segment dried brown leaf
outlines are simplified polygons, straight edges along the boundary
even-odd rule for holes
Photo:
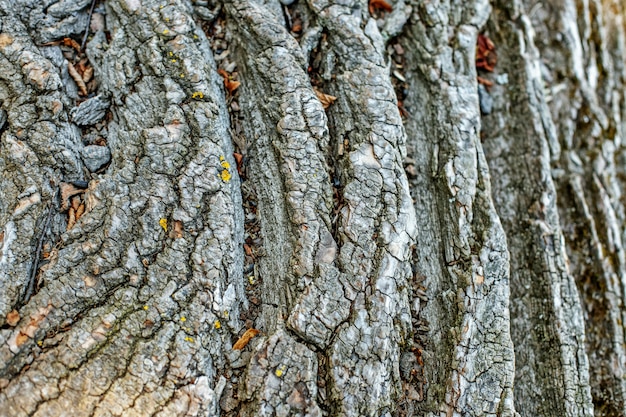
[[[80,197],[78,196],[73,196],[70,201],[71,201],[71,207],[76,211],[78,208],[80,204]]]
[[[80,52],[80,44],[76,41],[73,39],[69,38],[65,38],[62,40],[62,44],[66,46],[71,47],[77,51],[79,54]]]
[[[80,204],[76,210],[76,220],[79,220],[82,216],[83,215],[85,210],[85,206],[83,202],[82,204]]]
[[[183,225],[182,221],[178,220],[175,220],[174,223],[173,231],[174,237],[175,239],[182,238],[183,236]]]
[[[372,16],[376,11],[381,10],[386,12],[390,12],[394,9],[393,8],[390,4],[383,0],[370,0],[369,3],[369,11]]]
[[[241,83],[239,81],[235,81],[231,79],[232,75],[228,74],[225,70],[219,68],[218,72],[223,78],[225,87],[230,94],[232,95],[236,89],[240,86]]]
[[[225,80],[225,86],[228,91],[232,94],[236,89],[238,89],[241,83],[239,81]]]
[[[324,93],[314,88],[314,90],[316,94],[324,109],[326,109],[331,105],[337,100],[337,97],[327,94]]]
[[[76,223],[76,213],[73,207],[70,207],[68,214],[68,221],[66,230],[69,231]]]
[[[73,78],[77,85],[80,91],[81,95],[85,96],[89,93],[88,92],[86,85],[81,76],[72,63],[68,61],[68,71],[71,77]]]
[[[8,325],[12,327],[16,326],[20,319],[20,316],[18,311],[14,309],[15,310],[13,310],[7,314],[6,321]]]
[[[92,79],[94,70],[93,67],[89,66],[87,67],[86,67],[82,75],[82,78],[85,83],[87,83]]]
[[[25,342],[29,339],[27,335],[21,332],[16,336],[15,345],[18,347],[22,346]]]
[[[495,69],[495,66],[497,62],[497,55],[495,51],[495,46],[493,42],[486,36],[480,33],[477,38],[476,57],[476,68],[485,70],[491,72]]]
[[[233,153],[233,155],[237,165],[237,169],[240,176],[242,175],[243,161],[243,155],[239,153]]]
[[[260,333],[260,331],[252,328],[246,331],[233,346],[233,350],[240,350],[244,349],[247,344],[248,344],[250,340]]]
[[[85,192],[85,190],[77,187],[70,183],[60,183],[61,199],[61,211],[66,211],[69,207],[70,199],[71,197]]]

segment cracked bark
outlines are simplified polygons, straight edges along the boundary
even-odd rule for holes
[[[363,1],[260,1],[112,0],[97,4],[84,54],[73,61],[71,38],[81,43],[92,2],[0,0],[0,286],[0,414],[14,416],[107,415],[342,416],[620,416],[626,413],[624,330],[626,263],[623,247],[625,162],[623,147],[624,9],[618,1],[394,1],[390,12]],[[484,32],[495,42],[498,59],[493,73],[475,69],[477,35]],[[240,351],[232,348],[248,327],[260,330]],[[494,84],[479,91],[477,77]],[[319,93],[337,98],[330,105]]]

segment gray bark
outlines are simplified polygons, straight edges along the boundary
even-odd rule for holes
[[[96,6],[90,19],[91,1],[0,0],[0,289],[0,415],[15,416],[239,416],[621,416],[626,414],[625,337],[626,258],[623,250],[626,161],[622,146],[624,103],[624,6],[616,1],[439,1],[399,0],[385,4],[352,0],[342,2],[257,0],[201,1],[111,0]],[[478,34],[489,36],[498,55],[493,72],[475,68]],[[249,328],[260,332],[235,350]],[[79,44],[89,26],[84,52]]]

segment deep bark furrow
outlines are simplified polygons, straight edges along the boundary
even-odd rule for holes
[[[558,139],[563,153],[552,155],[561,221],[567,246],[571,270],[576,280],[586,312],[586,341],[590,364],[590,380],[596,415],[621,415],[625,413],[626,382],[622,377],[626,363],[622,314],[625,300],[626,261],[623,247],[621,226],[624,222],[623,185],[618,182],[618,169],[617,156],[620,151],[624,105],[623,83],[624,75],[624,36],[623,7],[617,2],[584,2],[566,1],[561,3],[544,2],[537,4],[531,17],[541,55],[547,57],[542,64],[542,72],[552,117],[557,127]]]
[[[483,137],[488,161],[494,180],[494,200],[505,229],[511,254],[511,332],[515,346],[516,362],[515,396],[517,409],[524,416],[546,415],[589,416],[593,414],[589,384],[589,366],[584,344],[585,337],[581,305],[573,277],[570,272],[556,204],[556,189],[551,176],[550,157],[558,153],[558,144],[554,145],[555,131],[551,118],[545,114],[546,107],[538,71],[538,54],[533,42],[528,17],[521,11],[519,3],[502,2],[497,4],[488,27],[491,37],[498,46],[498,63],[495,73],[488,78],[502,80],[502,74],[507,74],[507,81],[494,85],[491,92],[494,102],[493,114],[483,118]]]
[[[489,7],[485,2],[465,2],[457,5],[441,4],[439,8],[430,8],[423,4],[415,4],[410,28],[403,39],[407,52],[409,93],[404,102],[409,114],[406,124],[411,158],[415,160],[416,175],[411,184],[418,214],[418,227],[416,267],[427,289],[428,302],[419,316],[428,322],[429,330],[423,355],[427,382],[427,401],[417,407],[429,415],[514,415],[512,392],[513,352],[509,331],[508,302],[508,260],[505,237],[491,200],[490,177],[482,151],[479,136],[480,122],[475,80],[474,55],[477,30],[488,19]]]

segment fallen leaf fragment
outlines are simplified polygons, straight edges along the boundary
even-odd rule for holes
[[[495,46],[493,42],[486,36],[480,33],[477,38],[476,59],[476,68],[481,69],[491,72],[495,69],[495,66],[497,62],[497,55],[495,51]]]
[[[76,210],[76,220],[79,220],[82,216],[84,214],[85,208],[85,204],[83,203],[81,204],[80,204]]]
[[[7,314],[6,321],[9,326],[13,327],[19,322],[20,318],[19,313],[15,309],[13,310]]]
[[[81,95],[85,96],[89,93],[88,92],[85,82],[84,82],[82,77],[71,62],[68,61],[68,71],[71,77],[73,78],[77,85],[80,91]]]
[[[243,161],[243,155],[239,153],[233,153],[233,156],[236,162],[237,166],[237,170],[240,176],[242,175]]]
[[[183,237],[183,225],[182,221],[178,220],[176,220],[175,222],[174,220],[174,224],[173,231],[175,240]]]
[[[252,328],[247,330],[246,331],[233,346],[233,350],[242,350],[248,344],[250,340],[260,333],[260,331]]]
[[[65,211],[69,208],[70,198],[78,194],[84,193],[86,189],[79,188],[72,184],[64,182],[60,184],[61,198],[61,211]]]
[[[390,12],[394,9],[393,8],[390,4],[383,0],[370,0],[369,3],[369,12],[372,16],[376,11],[381,10],[386,12]]]
[[[224,79],[224,83],[225,87],[230,94],[232,95],[237,88],[239,87],[241,83],[239,81],[235,81],[231,80],[232,76],[222,69],[219,69],[218,72]]]
[[[78,44],[78,42],[71,38],[67,38],[67,37],[62,40],[62,44],[66,46],[71,47],[80,53],[80,44]]]
[[[3,34],[0,34],[0,48],[3,48],[7,46],[12,44],[14,40],[12,37],[5,33],[1,33]]]
[[[76,213],[74,208],[72,207],[69,208],[68,217],[68,221],[66,231],[68,231],[73,228],[76,223]]]
[[[89,66],[90,67],[86,67],[82,75],[82,78],[85,83],[87,83],[92,79],[94,71],[93,67]]]
[[[25,342],[29,339],[27,335],[21,332],[16,336],[15,343],[15,345],[18,347],[22,346]]]
[[[314,90],[316,94],[324,109],[326,109],[331,105],[337,100],[337,97],[327,94],[324,93],[314,88]]]

